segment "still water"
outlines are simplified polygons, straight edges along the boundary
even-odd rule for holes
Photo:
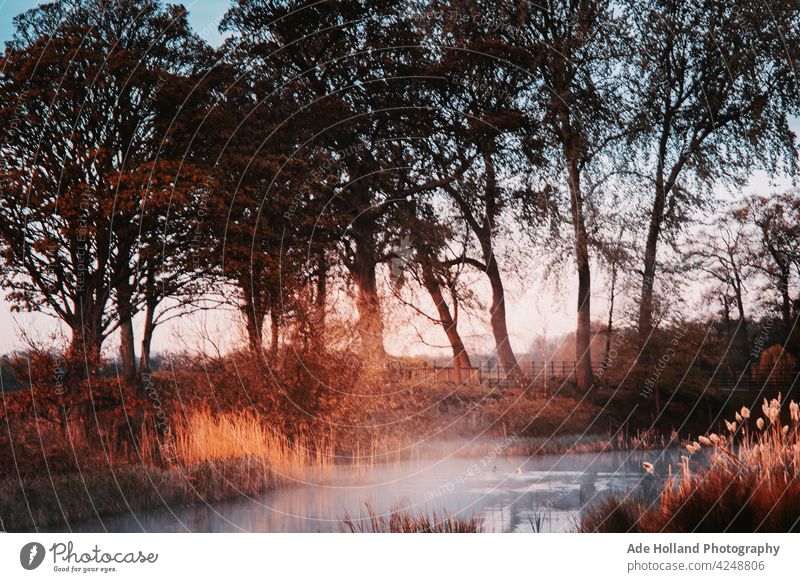
[[[392,508],[483,517],[484,530],[496,532],[567,532],[576,530],[582,508],[612,493],[623,494],[634,491],[651,496],[680,455],[676,450],[661,451],[584,453],[567,455],[542,455],[533,457],[449,458],[384,465],[367,469],[344,467],[326,476],[324,482],[299,484],[283,487],[256,498],[240,498],[234,501],[150,510],[91,521],[73,527],[72,531],[149,532],[338,532],[340,520],[347,514],[355,518],[366,515],[366,502],[379,514],[387,513]],[[644,461],[655,464],[655,475],[648,474],[641,466]]]

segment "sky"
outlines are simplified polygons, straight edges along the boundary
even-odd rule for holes
[[[221,43],[222,37],[218,30],[218,25],[231,2],[224,0],[187,0],[181,3],[189,10],[189,20],[195,31],[206,39],[210,44],[217,46]],[[5,42],[13,33],[13,17],[18,14],[45,2],[39,2],[27,0],[0,0],[0,41]]]
[[[553,338],[573,330],[576,321],[575,308],[577,301],[574,278],[569,271],[559,291],[541,285],[533,275],[527,279],[537,283],[531,284],[509,278],[505,281],[507,294],[508,321],[512,346],[519,352],[527,350],[537,334]],[[233,347],[230,330],[241,325],[235,315],[218,313],[212,316],[206,315],[185,318],[158,328],[153,339],[153,351],[179,347],[199,347],[200,338],[207,334],[226,347]],[[20,332],[45,339],[58,327],[54,319],[37,314],[12,313],[9,305],[0,295],[0,355],[21,347]],[[223,39],[217,26],[231,2],[224,0],[189,0],[183,3],[189,11],[189,20],[196,32],[217,47]],[[393,353],[416,353],[437,351],[445,357],[448,349],[434,350],[418,341],[417,329],[406,326],[402,329],[387,329],[387,349]],[[8,40],[13,32],[13,17],[18,14],[40,3],[28,0],[0,0],[0,43]],[[472,321],[460,327],[469,348],[489,351],[493,342],[486,322]],[[606,298],[607,290],[603,275],[596,270],[593,274],[592,308],[593,319],[602,320],[607,306]],[[761,193],[786,187],[785,182],[771,185],[766,174],[758,173],[753,176],[747,191]],[[430,344],[444,346],[446,340],[437,327],[423,333]],[[488,302],[487,286],[482,281],[476,289]],[[524,266],[535,271],[540,266],[529,260]],[[107,345],[114,346],[117,342],[112,338]],[[795,131],[800,125],[795,119]],[[387,304],[386,310],[394,308]]]

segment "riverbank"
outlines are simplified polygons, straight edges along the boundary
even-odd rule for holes
[[[290,443],[270,432],[265,424],[251,414],[231,414],[215,415],[205,410],[191,412],[183,419],[175,419],[163,435],[143,429],[140,440],[130,448],[108,440],[94,442],[78,429],[70,434],[73,471],[59,471],[44,460],[44,470],[36,472],[21,467],[15,478],[8,476],[0,481],[0,524],[7,531],[35,531],[40,528],[56,526],[67,528],[74,523],[128,512],[219,501],[240,496],[257,496],[277,486],[324,472],[330,463],[322,452],[313,452],[308,447]]]
[[[329,456],[308,454],[306,449],[285,449],[276,455],[274,443],[272,448],[259,447],[254,427],[248,432],[240,427],[237,449],[209,448],[205,459],[198,459],[194,445],[178,445],[180,451],[169,466],[160,466],[151,461],[139,464],[110,464],[85,468],[79,473],[27,475],[16,480],[7,478],[0,482],[0,515],[5,531],[13,532],[62,529],[123,514],[135,515],[150,510],[165,510],[259,497],[277,488],[291,487],[300,483],[324,484],[335,480],[335,471],[344,469],[363,474],[399,463],[430,461],[434,463],[448,458],[484,460],[486,472],[506,458],[531,458],[550,455],[576,455],[624,450],[622,441],[613,439],[607,435],[561,436],[547,441],[535,438],[521,439],[511,446],[507,439],[488,440],[484,442],[442,442],[414,448],[414,453],[403,460],[383,461],[388,455],[377,455],[357,466],[351,462],[337,465]],[[213,436],[213,432],[207,428],[198,435]],[[178,444],[183,440],[183,433],[179,433]]]
[[[69,525],[124,513],[224,500],[243,495],[253,496],[261,494],[284,482],[257,458],[249,457],[165,468],[147,465],[118,467],[107,469],[22,479],[16,482],[9,480],[0,483],[0,514],[3,528],[9,532],[28,532],[54,527],[69,530]]]
[[[744,406],[731,420],[726,421],[726,432],[705,434],[686,446],[686,455],[682,457],[679,472],[667,480],[659,495],[652,501],[642,500],[635,493],[611,497],[592,507],[584,516],[580,529],[585,532],[644,533],[667,532],[737,532],[742,533],[765,532],[800,532],[800,407],[796,402],[782,403],[779,396],[773,400],[764,399],[759,418]],[[692,456],[702,451],[710,461],[701,465],[692,460]]]
[[[94,406],[83,418],[71,417],[65,426],[60,422],[58,405],[43,388],[5,395],[4,422],[8,430],[0,437],[0,520],[7,531],[34,531],[38,528],[68,528],[70,524],[119,514],[262,495],[275,488],[310,479],[323,483],[327,472],[339,466],[372,466],[424,459],[531,456],[637,449],[663,448],[669,440],[648,434],[602,433],[596,421],[604,409],[567,386],[551,395],[499,390],[485,386],[376,384],[364,393],[318,395],[314,418],[298,413],[295,404],[308,390],[277,396],[255,371],[243,367],[234,381],[225,367],[211,368],[204,382],[189,365],[170,375],[156,374],[147,380],[147,399],[138,402],[134,393],[125,393],[113,382],[93,384]],[[241,393],[242,384],[250,386],[246,394]]]

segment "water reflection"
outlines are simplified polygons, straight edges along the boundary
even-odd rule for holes
[[[462,459],[429,460],[383,466],[367,471],[344,468],[338,471],[333,483],[284,487],[258,498],[140,512],[86,523],[73,527],[73,531],[154,532],[325,532],[338,531],[340,519],[347,514],[356,517],[365,513],[365,502],[370,502],[377,513],[386,513],[393,507],[440,512],[444,511],[465,516],[483,515],[485,530],[497,532],[551,532],[574,531],[579,520],[581,508],[613,492],[655,490],[671,464],[673,468],[680,453],[671,451],[589,453],[561,456],[544,455],[530,458]],[[648,475],[642,468],[643,460],[655,464],[657,476]]]

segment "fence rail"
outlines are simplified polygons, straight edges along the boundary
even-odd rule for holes
[[[492,386],[507,387],[520,385],[520,377],[534,385],[540,382],[544,388],[556,383],[575,379],[576,366],[574,361],[536,361],[520,362],[516,374],[508,375],[500,365],[492,361],[482,361],[475,366],[458,370],[451,366],[441,366],[434,362],[430,365],[420,366],[400,366],[394,365],[389,368],[394,377],[417,382],[425,381],[438,382],[456,382],[468,384],[484,384]],[[601,366],[594,366],[595,375],[601,372]]]
[[[800,371],[783,369],[777,369],[767,373],[756,370],[748,370],[738,373],[727,370],[717,373],[712,381],[712,385],[716,387],[722,393],[740,392],[770,392],[781,391],[784,396],[797,390],[800,385]]]
[[[521,378],[527,386],[540,387],[546,392],[561,383],[575,380],[576,366],[575,361],[521,361],[516,375],[508,375],[496,361],[481,361],[476,365],[458,371],[451,365],[438,365],[435,361],[427,365],[412,365],[394,364],[390,366],[390,374],[395,378],[415,382],[450,382],[474,385],[488,385],[494,387],[518,387],[522,385]],[[725,369],[707,372],[712,375],[709,387],[722,393],[741,392],[772,392],[781,391],[785,396],[800,389],[800,370],[781,368],[765,371],[754,368],[749,368],[741,372]],[[596,376],[601,376],[602,366],[594,364],[593,369]]]

